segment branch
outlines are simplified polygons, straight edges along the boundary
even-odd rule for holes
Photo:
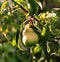
[[[18,4],[18,3],[13,0],[12,1],[16,4],[26,13],[28,13],[28,12],[23,6]],[[33,18],[37,21],[39,22],[39,20],[33,16],[31,17]]]

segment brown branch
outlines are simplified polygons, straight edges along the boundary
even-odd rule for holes
[[[26,13],[28,13],[28,12],[24,7],[13,0],[12,1],[16,4]],[[39,22],[39,20],[33,16],[31,17],[33,18],[37,21]]]
[[[33,16],[31,17],[33,18],[37,21],[39,22],[39,20]]]
[[[24,12],[28,13],[28,12],[21,4],[20,7]]]

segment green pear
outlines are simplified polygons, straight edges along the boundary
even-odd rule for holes
[[[22,37],[23,35],[22,40],[24,45],[28,47],[30,47],[38,43],[39,39],[38,35],[36,34],[30,26],[28,23],[22,33]]]

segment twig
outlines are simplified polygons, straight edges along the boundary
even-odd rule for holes
[[[16,4],[26,13],[28,13],[28,12],[24,7],[13,0],[12,1]],[[31,17],[33,18],[37,21],[39,22],[39,20],[33,16]]]

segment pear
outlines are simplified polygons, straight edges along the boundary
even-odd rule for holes
[[[25,27],[25,28],[22,33],[22,41],[25,46],[29,47],[33,46],[38,43],[39,39],[38,35],[36,34],[30,26],[28,23]]]

